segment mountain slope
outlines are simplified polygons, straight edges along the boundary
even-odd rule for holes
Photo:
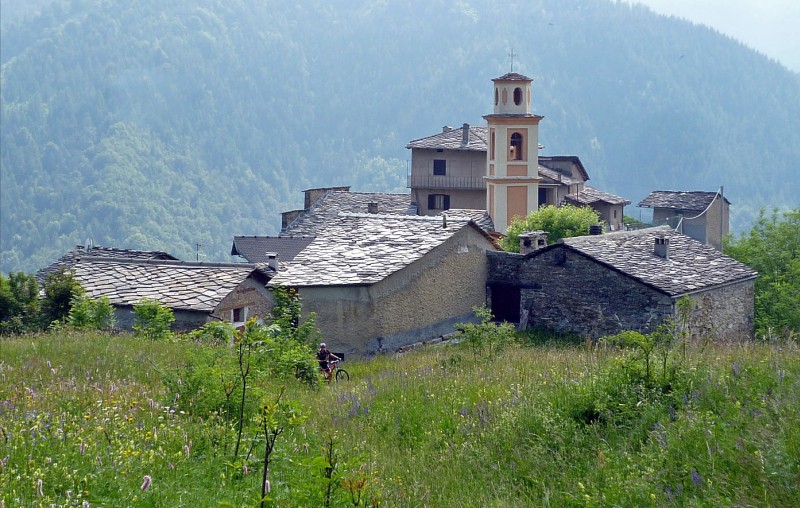
[[[482,123],[481,115],[491,112],[491,79],[508,71],[510,48],[518,55],[514,69],[534,78],[534,111],[545,116],[540,131],[545,154],[574,154],[582,158],[595,186],[639,201],[652,189],[715,189],[722,184],[734,207],[734,225],[744,225],[760,206],[795,206],[800,184],[793,170],[800,164],[800,79],[788,70],[712,30],[656,15],[644,8],[600,0],[540,1],[486,5],[454,0],[403,3],[330,1],[252,3],[239,0],[108,2],[86,0],[51,4],[37,17],[3,26],[0,161],[0,269],[33,271],[91,235],[97,245],[164,250],[186,258],[195,256],[196,243],[209,259],[225,259],[234,234],[275,234],[281,210],[299,207],[302,187],[350,183],[355,189],[396,191],[404,189],[408,140],[432,134],[445,124]]]

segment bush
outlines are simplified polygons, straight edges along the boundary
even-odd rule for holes
[[[531,212],[525,219],[514,219],[509,226],[501,245],[508,252],[519,252],[519,235],[526,231],[542,230],[548,232],[548,243],[552,244],[563,238],[588,235],[590,226],[604,223],[595,210],[589,207],[577,207],[570,205],[565,205],[561,207],[545,206],[536,211]]]
[[[73,300],[72,305],[67,318],[67,324],[74,328],[84,330],[112,330],[116,323],[114,309],[107,297],[102,297],[98,299],[94,299],[83,296],[78,296]]]
[[[485,306],[473,308],[474,313],[482,321],[478,323],[462,323],[455,326],[457,333],[456,337],[465,342],[473,351],[476,356],[493,356],[499,353],[507,346],[515,342],[516,338],[516,330],[514,326],[506,322],[496,323],[492,321],[493,317],[490,310]]]
[[[171,326],[175,319],[173,315],[172,310],[162,305],[158,300],[152,299],[143,299],[138,303],[133,306],[135,317],[135,322],[133,329],[137,336],[152,340],[166,340],[172,337]]]
[[[48,276],[44,284],[43,289],[44,296],[42,301],[41,316],[42,324],[47,326],[54,322],[63,322],[67,320],[73,303],[82,297],[84,293],[83,289],[74,277],[73,273],[62,268],[60,272]]]
[[[35,277],[22,272],[10,273],[7,279],[0,273],[0,333],[6,334],[13,333],[20,333],[37,330],[40,326],[40,304],[38,296],[38,287]]]

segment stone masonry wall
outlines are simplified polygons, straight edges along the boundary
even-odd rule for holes
[[[690,332],[694,338],[703,338],[707,337],[721,341],[737,341],[753,339],[754,321],[754,280],[749,280],[688,296],[694,301],[694,308],[689,324]]]
[[[248,319],[255,317],[265,319],[272,309],[273,303],[270,292],[266,289],[265,284],[252,278],[248,278],[223,299],[213,312],[214,317],[221,319],[224,322],[231,322],[231,311],[236,308],[248,307]]]
[[[529,326],[538,326],[597,338],[627,329],[648,332],[673,313],[672,298],[561,246],[556,246],[535,256],[524,256],[506,253],[489,253],[489,295],[494,284],[520,287],[522,311],[527,310]]]

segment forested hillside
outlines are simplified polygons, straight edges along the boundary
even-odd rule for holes
[[[635,204],[653,189],[716,190],[721,184],[734,206],[734,227],[746,225],[761,206],[796,207],[800,190],[800,76],[710,29],[657,15],[644,8],[602,0],[533,1],[480,4],[463,0],[250,2],[242,0],[100,1],[41,2],[41,15],[19,7],[23,0],[3,0],[0,165],[0,271],[36,270],[89,236],[99,245],[161,250],[192,259],[198,242],[206,259],[225,260],[235,234],[275,234],[279,226],[278,212],[302,205],[300,189],[330,184],[352,185],[354,190],[404,191],[408,141],[437,132],[442,125],[479,124],[491,108],[491,79],[509,71],[509,51],[518,55],[514,69],[534,78],[534,112],[544,115],[539,136],[545,153],[581,156],[595,186],[625,196]]]

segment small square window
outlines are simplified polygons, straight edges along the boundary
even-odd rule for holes
[[[245,322],[247,318],[247,307],[240,308],[236,308],[232,310],[232,323],[238,323]]]
[[[446,176],[446,160],[441,160],[437,159],[433,161],[433,174],[437,176]]]

